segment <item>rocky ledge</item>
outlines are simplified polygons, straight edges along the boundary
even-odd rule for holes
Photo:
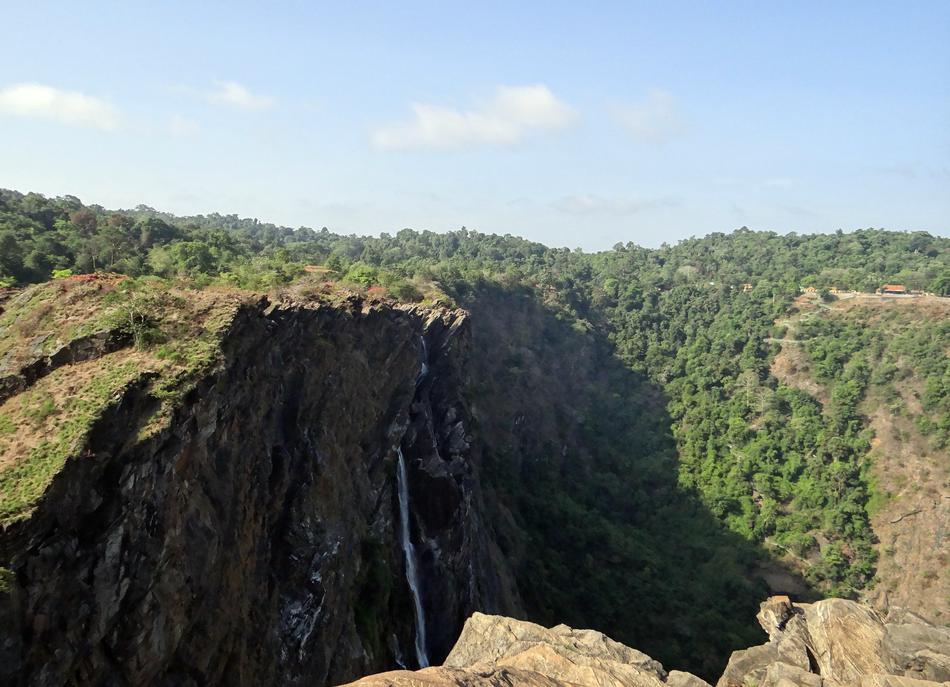
[[[834,598],[811,604],[794,604],[786,597],[773,597],[762,604],[758,620],[769,635],[769,643],[734,653],[716,687],[835,687],[853,685],[860,687],[922,687],[950,683],[950,629],[936,627],[910,613],[895,611],[884,619],[863,604]],[[363,678],[349,687],[482,686],[546,686],[559,685],[637,687],[709,687],[707,682],[691,674],[678,671],[667,672],[659,662],[596,631],[572,629],[562,624],[549,629],[532,623],[476,613],[466,622],[461,636],[442,666],[416,671],[394,671]]]
[[[735,685],[831,687],[842,685],[858,685],[862,687],[920,687],[950,681],[950,629],[935,626],[910,612],[894,609],[884,618],[867,606],[843,599],[828,599],[812,604],[794,604],[786,597],[773,597],[762,604],[757,619],[769,636],[768,644],[734,652],[716,687],[731,687]]]
[[[500,686],[521,685],[539,687],[560,684],[635,687],[651,687],[665,684],[700,687],[706,683],[692,675],[675,671],[668,674],[659,663],[643,653],[612,640],[594,630],[576,630],[561,624],[550,629],[528,622],[476,613],[466,622],[460,637],[442,666],[415,671],[394,671],[368,677],[352,683],[351,687],[381,687],[391,685],[410,687],[418,685]]]

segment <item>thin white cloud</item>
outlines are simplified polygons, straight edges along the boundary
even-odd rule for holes
[[[415,103],[411,107],[413,115],[409,121],[377,127],[372,133],[372,142],[378,147],[384,149],[404,149],[421,148],[452,149],[481,144],[508,145],[517,143],[532,131],[561,129],[574,123],[578,117],[574,110],[555,96],[546,86],[538,84],[526,86],[499,86],[491,100],[473,109],[461,110],[435,105]]]
[[[119,126],[121,119],[119,112],[116,108],[104,100],[75,91],[62,90],[47,85],[35,83],[23,83],[12,85],[0,90],[0,113],[30,118],[51,120],[66,124],[96,128],[104,130],[114,130]]]
[[[614,118],[637,142],[663,144],[685,133],[685,125],[675,98],[667,90],[655,89],[649,92],[644,100],[636,104],[615,107],[613,113]]]
[[[607,214],[614,215],[631,215],[645,211],[668,207],[677,207],[680,201],[670,198],[637,199],[625,198],[607,198],[591,194],[580,194],[565,197],[555,202],[552,207],[562,212],[575,215]]]
[[[801,217],[820,217],[819,213],[809,208],[803,206],[782,204],[778,206],[792,216]]]
[[[177,114],[171,117],[168,124],[169,131],[173,136],[180,137],[184,137],[196,134],[199,128],[197,122]]]
[[[910,181],[920,178],[938,181],[942,181],[950,177],[950,167],[943,165],[938,167],[928,166],[918,163],[902,163],[904,164],[872,165],[867,166],[867,170],[875,173],[899,178]]]
[[[729,177],[717,177],[713,179],[713,183],[724,186],[739,187],[745,187],[749,189],[756,189],[760,188],[771,189],[790,189],[797,185],[796,180],[790,177],[771,177],[762,179]]]
[[[747,183],[745,180],[735,177],[725,177],[719,176],[712,179],[712,182],[718,185],[729,186],[736,186],[743,185]]]
[[[876,168],[882,173],[893,176],[897,176],[906,179],[916,179],[918,175],[918,170],[915,165],[901,164],[895,164],[891,165],[883,165]]]
[[[270,97],[252,94],[246,87],[239,83],[231,81],[216,81],[214,89],[204,94],[209,102],[247,109],[266,109],[275,106],[275,100]]]

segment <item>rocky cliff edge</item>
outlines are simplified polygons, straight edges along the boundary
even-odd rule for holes
[[[786,597],[774,597],[763,603],[757,618],[770,637],[768,643],[734,653],[716,687],[924,687],[950,683],[950,629],[935,626],[910,613],[896,611],[884,619],[862,603],[832,598],[812,604],[795,604]],[[577,630],[561,625],[551,628],[509,618],[475,613],[466,623],[460,638],[442,666],[416,671],[394,671],[363,678],[349,687],[500,686],[545,687],[551,685],[646,687],[666,685],[677,687],[709,687],[705,681],[688,673],[665,670],[660,663],[593,630]]]

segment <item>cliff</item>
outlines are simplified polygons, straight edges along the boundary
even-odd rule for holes
[[[470,340],[466,312],[368,302],[352,295],[327,304],[290,294],[274,302],[242,292],[125,288],[120,280],[40,285],[4,303],[0,376],[3,380],[0,522],[0,681],[9,684],[334,684],[398,665],[416,666],[414,617],[405,543],[400,540],[400,507],[406,506],[427,640],[424,650],[435,662],[445,657],[464,621],[476,608],[517,612],[519,603],[505,565],[483,528],[481,496],[467,436],[468,410],[461,395]],[[400,454],[405,460],[408,504],[398,498],[396,473]]]

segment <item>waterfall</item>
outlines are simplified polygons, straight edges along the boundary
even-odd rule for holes
[[[420,335],[421,352],[420,350],[421,362],[421,367],[414,384],[418,387],[418,386],[425,378],[428,374],[429,370],[428,359],[428,349],[426,341],[424,337]]]
[[[400,529],[400,538],[405,557],[406,572],[414,607],[416,628],[415,645],[417,659],[420,669],[429,665],[426,649],[426,634],[425,619],[420,590],[420,581],[418,576],[416,552],[410,536],[410,508],[407,470],[404,457],[400,446],[397,450],[397,486],[399,505]]]
[[[407,467],[401,447],[397,447],[397,487],[399,506],[400,531],[399,535],[404,553],[407,579],[413,601],[416,631],[415,636],[415,649],[418,664],[420,668],[428,667],[429,663],[427,654],[425,617],[420,588],[421,584],[419,577],[416,550],[411,540],[410,519],[410,502]],[[424,336],[420,336],[420,349],[421,367],[414,382],[417,389],[429,373],[428,356],[428,348]]]

